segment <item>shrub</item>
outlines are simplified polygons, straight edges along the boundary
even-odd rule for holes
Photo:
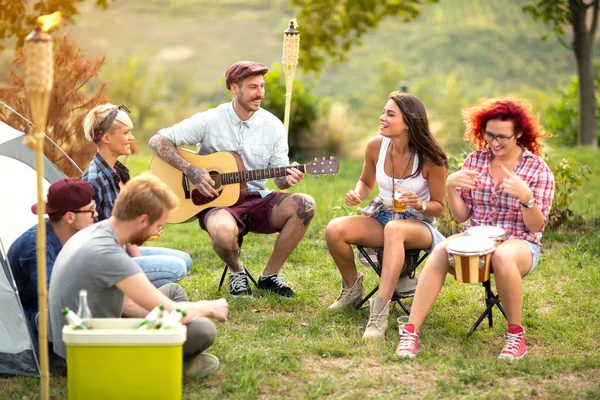
[[[295,80],[293,88],[290,115],[288,141],[291,159],[303,158],[309,155],[307,151],[307,139],[314,134],[313,130],[319,114],[320,101],[308,91],[302,82]],[[266,91],[265,98],[261,106],[275,115],[282,121],[284,121],[286,94],[285,74],[282,67],[276,63],[269,69],[269,73],[265,75]]]
[[[578,77],[575,76],[567,87],[559,93],[560,97],[557,102],[548,106],[545,112],[544,125],[547,131],[557,136],[552,141],[559,146],[575,146],[577,143],[577,139],[579,127],[579,90]],[[597,109],[596,116],[600,127],[600,95],[597,91]],[[597,80],[595,86],[599,88]],[[600,130],[598,136],[600,142]]]
[[[105,83],[100,83],[95,91],[90,94],[86,93],[87,86],[97,75],[104,62],[104,57],[98,57],[91,59],[86,58],[70,39],[66,36],[59,41],[57,50],[54,56],[54,83],[49,107],[47,124],[44,128],[45,133],[65,151],[82,170],[86,168],[96,150],[95,146],[85,140],[83,129],[83,120],[88,111],[97,105],[108,102],[105,96]],[[18,112],[30,119],[31,111],[26,97],[25,80],[22,72],[25,62],[24,50],[18,50],[13,61],[13,69],[6,75],[11,85],[0,89],[0,97]],[[78,177],[82,174],[62,153],[46,140],[44,151],[45,155],[61,169],[67,176]],[[24,129],[26,123],[16,115],[6,110],[0,110],[0,120],[18,129]]]
[[[564,158],[559,161],[554,161],[547,157],[545,158],[552,171],[555,179],[555,193],[547,227],[553,229],[558,227],[565,222],[574,214],[570,207],[575,194],[579,187],[581,186],[591,173],[589,166],[579,164],[576,160]]]

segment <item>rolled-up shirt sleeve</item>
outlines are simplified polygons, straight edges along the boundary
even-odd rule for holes
[[[275,139],[273,144],[273,148],[271,157],[269,161],[269,167],[280,167],[290,165],[289,158],[289,149],[286,132],[283,124],[275,126]]]
[[[549,167],[545,163],[538,173],[534,174],[536,178],[531,182],[530,188],[532,191],[537,205],[544,217],[544,226],[547,224],[555,192],[555,179]]]

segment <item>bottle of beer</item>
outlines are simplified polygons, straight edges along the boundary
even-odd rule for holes
[[[92,318],[92,314],[89,307],[87,299],[87,291],[85,290],[80,290],[79,295],[79,305],[78,309],[77,314],[81,319],[90,319]]]
[[[67,307],[65,307],[62,311],[62,312],[66,319],[67,323],[72,329],[77,330],[86,330],[90,328],[71,310]]]
[[[139,329],[141,330],[150,329],[156,326],[160,321],[160,319],[164,310],[164,306],[158,305],[152,310],[150,312],[146,317],[137,323],[134,327],[134,329]]]
[[[183,319],[186,315],[185,311],[178,309],[174,309],[169,315],[168,321],[165,323],[163,323],[160,329],[172,329],[180,325],[181,325]]]

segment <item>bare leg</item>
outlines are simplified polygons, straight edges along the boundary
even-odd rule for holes
[[[508,240],[497,247],[496,251],[492,254],[492,266],[495,278],[496,287],[501,301],[506,313],[509,324],[521,325],[522,319],[522,278],[529,270],[531,266],[532,258],[531,252],[526,244],[519,240]]]
[[[392,298],[395,287],[404,265],[405,257],[405,249],[421,249],[431,247],[432,239],[431,233],[427,227],[421,222],[413,220],[395,220],[390,222],[385,226],[384,235],[384,253],[381,278],[379,285],[378,296],[383,298],[385,304]]]
[[[356,244],[373,248],[382,247],[383,243],[383,235],[384,229],[380,222],[371,217],[361,216],[350,216],[336,218],[329,222],[325,231],[325,237],[328,248],[344,280],[351,288],[358,277],[358,273],[354,261],[354,255],[351,245]]]
[[[281,268],[293,250],[295,249],[306,232],[315,213],[315,202],[311,196],[304,194],[292,194],[282,198],[280,202],[273,207],[270,218],[272,226],[280,230],[274,249],[266,265],[263,275],[269,275],[278,274]]]
[[[230,213],[225,210],[217,210],[210,215],[207,220],[206,225],[207,230],[211,238],[213,248],[215,252],[228,266],[232,272],[239,272],[243,270],[243,265],[239,259],[239,254],[238,237],[239,231],[235,219]]]
[[[416,332],[418,331],[438,296],[442,288],[446,276],[450,271],[446,249],[449,239],[462,235],[454,235],[444,241],[436,246],[428,258],[425,267],[420,275],[411,309],[409,320],[409,324],[413,324]]]

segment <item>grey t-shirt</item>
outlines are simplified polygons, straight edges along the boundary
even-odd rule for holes
[[[233,102],[222,104],[216,107],[197,114],[170,127],[159,130],[158,134],[166,137],[177,146],[186,145],[197,145],[198,153],[202,155],[211,154],[220,151],[233,151],[238,153],[241,157],[246,170],[253,170],[289,166],[287,137],[283,123],[269,111],[259,108],[248,120],[242,121],[237,115],[233,107]],[[248,191],[259,192],[263,197],[272,191],[266,189],[265,185],[266,179],[251,181],[247,183]]]
[[[62,339],[62,328],[67,323],[61,311],[65,306],[76,312],[78,308],[80,290],[85,289],[88,293],[88,303],[93,316],[99,318],[110,318],[121,317],[125,296],[114,284],[130,276],[143,272],[118,242],[116,234],[107,221],[103,221],[80,231],[68,240],[59,254],[56,260],[50,282],[48,298],[48,304],[50,324],[50,337],[56,354],[66,359],[66,347]]]

